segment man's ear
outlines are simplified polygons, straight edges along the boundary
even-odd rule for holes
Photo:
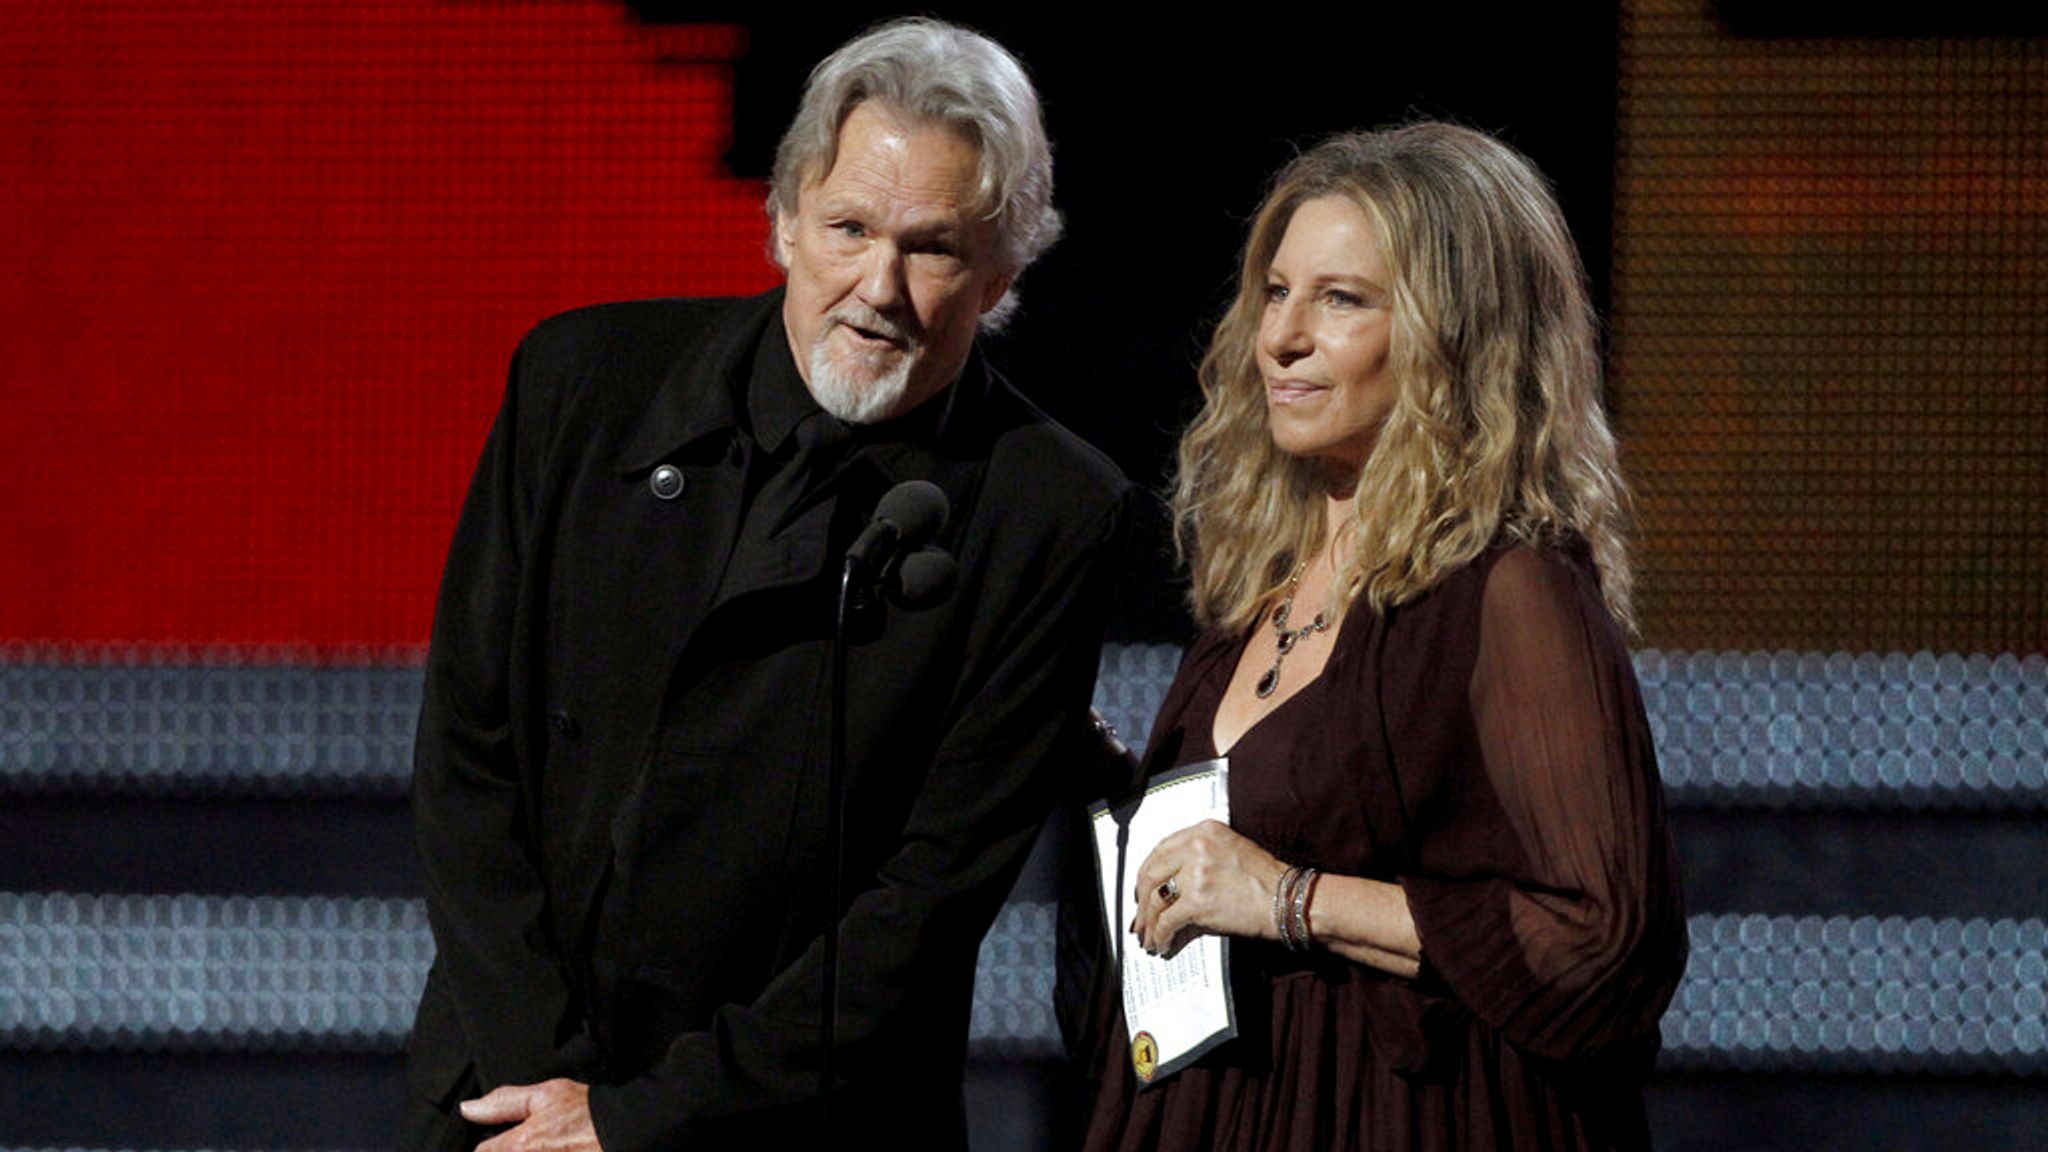
[[[785,271],[789,267],[792,244],[791,233],[796,223],[779,207],[771,214],[771,225],[773,252],[777,262]]]

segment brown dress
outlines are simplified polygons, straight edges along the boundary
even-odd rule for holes
[[[1685,964],[1685,926],[1649,730],[1625,642],[1605,610],[1584,546],[1547,550],[1499,546],[1416,600],[1380,615],[1360,604],[1346,616],[1324,671],[1228,748],[1233,827],[1285,861],[1398,882],[1405,890],[1424,953],[1419,979],[1398,978],[1319,950],[1299,957],[1268,941],[1233,940],[1231,960],[1239,1034],[1172,1078],[1140,1090],[1130,1070],[1120,1009],[1098,1053],[1102,1086],[1085,1145],[1092,1152],[1146,1149],[1296,1150],[1641,1148],[1649,1143],[1640,1087],[1657,1051],[1657,1024]],[[1152,747],[1177,747],[1176,764],[1212,757],[1212,719],[1246,639],[1206,636],[1189,649],[1152,732]],[[1251,642],[1271,643],[1263,623]]]

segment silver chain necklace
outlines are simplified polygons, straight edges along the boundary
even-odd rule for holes
[[[1255,686],[1255,695],[1262,699],[1270,697],[1278,687],[1282,664],[1301,639],[1311,634],[1328,630],[1327,612],[1319,611],[1309,623],[1297,629],[1288,629],[1287,624],[1299,582],[1307,566],[1304,562],[1299,564],[1290,579],[1285,597],[1275,611],[1272,619],[1276,643],[1276,654],[1272,667],[1262,675]]]

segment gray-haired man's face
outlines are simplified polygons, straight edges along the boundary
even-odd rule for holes
[[[980,317],[1000,301],[1013,276],[998,269],[996,227],[977,206],[978,156],[974,143],[944,125],[906,121],[875,105],[857,106],[841,127],[835,161],[830,171],[803,183],[795,213],[776,217],[776,248],[789,276],[783,316],[793,354],[810,390],[823,408],[850,422],[869,423],[900,416],[940,392],[957,377],[969,353]]]

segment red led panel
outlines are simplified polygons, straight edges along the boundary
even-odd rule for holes
[[[543,315],[578,304],[634,296],[755,292],[778,278],[764,255],[763,187],[723,173],[731,116],[730,64],[744,49],[744,32],[728,27],[647,28],[616,3],[184,3],[101,0],[81,5],[11,5],[0,51],[0,235],[9,267],[0,296],[0,640],[70,645],[283,646],[327,654],[423,643],[452,521],[520,333]]]

